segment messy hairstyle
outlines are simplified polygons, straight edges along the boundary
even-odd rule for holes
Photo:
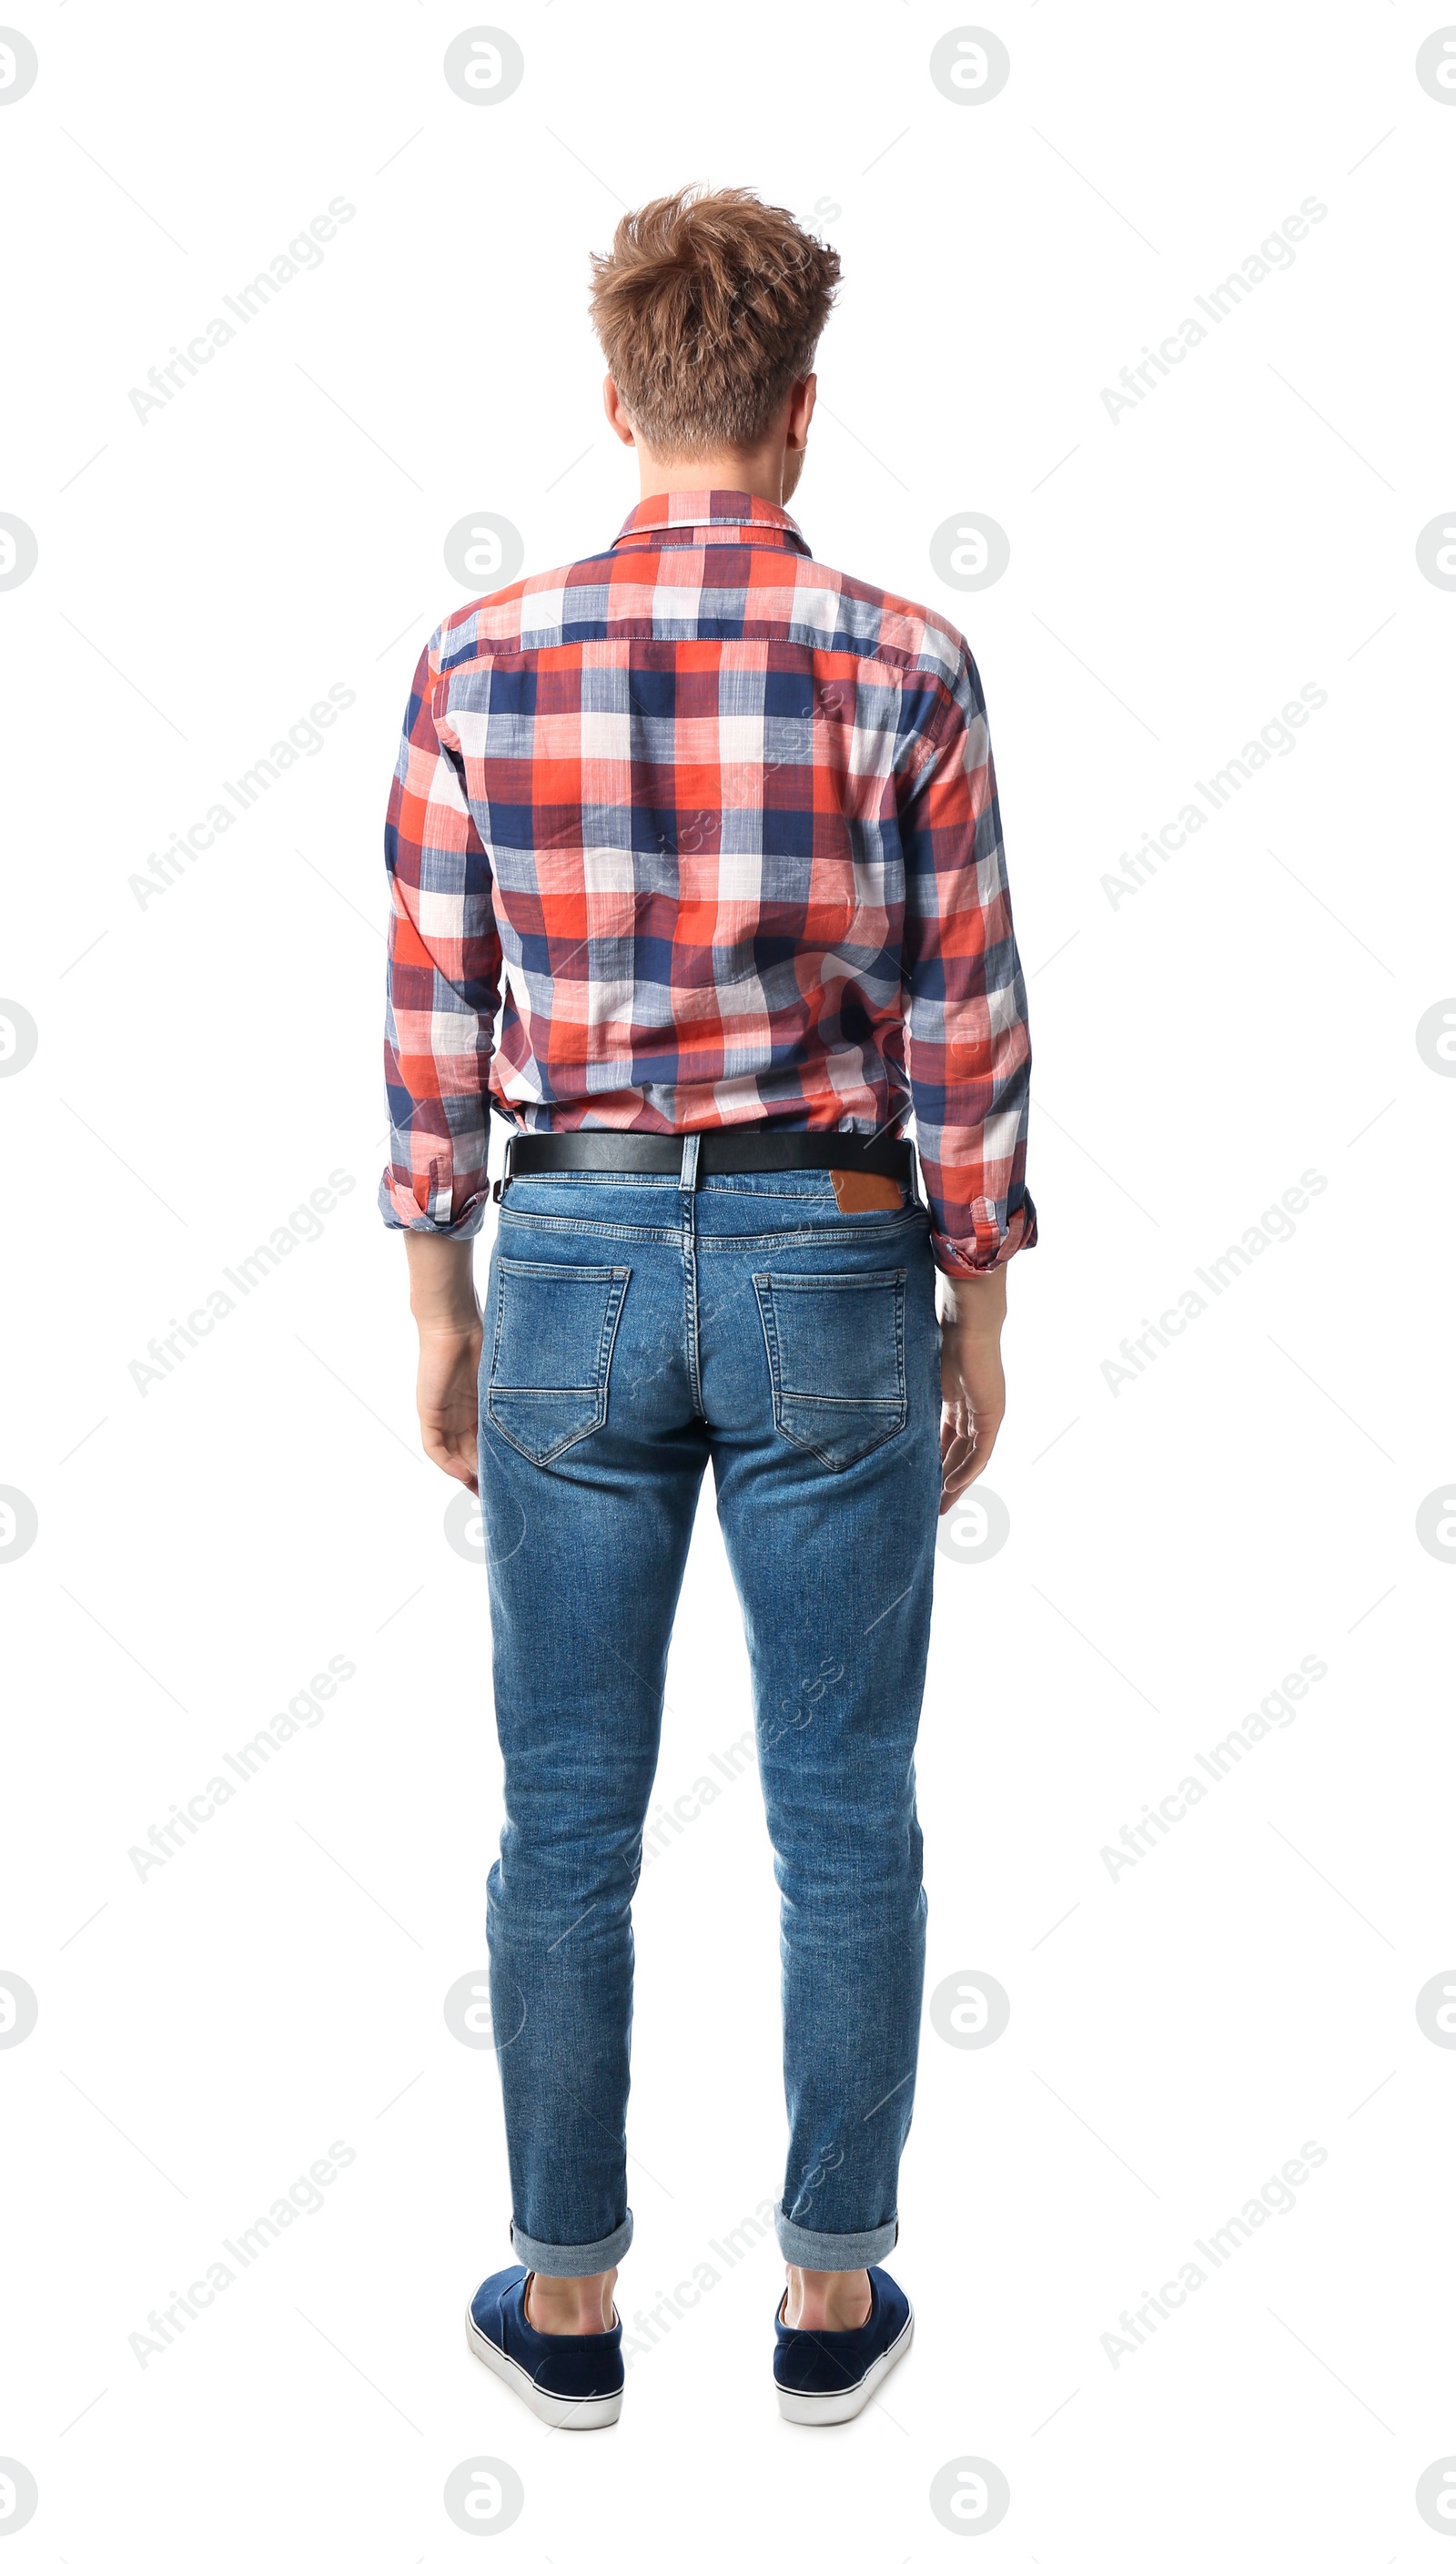
[[[708,191],[685,187],[622,217],[609,253],[592,255],[591,318],[633,428],[647,448],[667,461],[758,446],[793,382],[808,373],[839,283],[840,263],[836,251],[804,232],[786,209],[765,205],[746,187]]]

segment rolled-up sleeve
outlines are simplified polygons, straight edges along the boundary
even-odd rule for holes
[[[900,818],[906,877],[904,940],[911,1095],[938,1264],[951,1277],[992,1270],[1037,1239],[1036,1212],[1025,1182],[1030,1057],[1025,986],[1015,944],[992,759],[979,677],[968,652],[963,650],[953,687],[918,699],[910,764],[914,769]]]
[[[502,963],[490,861],[467,800],[461,770],[437,733],[438,633],[422,654],[415,673],[388,804],[384,849],[391,896],[387,966],[385,1068],[390,1128],[390,1162],[380,1182],[379,1205],[386,1225],[468,1238],[480,1228],[486,1205],[490,1067]]]

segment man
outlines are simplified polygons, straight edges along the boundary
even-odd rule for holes
[[[640,464],[642,500],[602,553],[513,584],[448,616],[418,663],[386,829],[393,905],[386,1053],[394,1148],[380,1206],[406,1232],[425,1450],[483,1502],[507,1821],[488,1887],[491,2000],[506,2111],[516,2264],[484,2282],[468,2315],[471,2347],[541,2415],[574,2428],[616,2421],[624,2375],[612,2280],[632,2237],[625,2154],[634,1891],[656,1762],[668,1646],[702,1475],[709,1461],[750,1650],[761,1780],[781,1892],[788,2160],[776,2229],[787,2266],[773,2360],[781,2412],[795,2423],[850,2419],[910,2343],[911,2306],[881,2263],[898,2237],[897,2177],[914,2091],[926,1925],[913,1761],[928,1645],[936,1518],[985,1467],[1002,1415],[1005,1265],[1037,1232],[1023,1177],[1029,1051],[980,685],[965,643],[940,617],[816,564],[784,505],[800,478],[815,400],[814,353],[840,275],[837,255],[745,190],[680,192],[625,218],[592,271],[609,423]],[[512,1125],[483,1321],[472,1280],[493,1106]],[[927,1203],[901,1129],[913,1110]]]

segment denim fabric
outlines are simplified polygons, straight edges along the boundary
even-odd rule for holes
[[[873,2264],[897,2238],[897,2167],[911,2120],[924,1965],[925,1912],[913,1762],[928,1644],[938,1494],[938,1345],[928,1212],[906,1195],[898,1208],[841,1214],[827,1173],[696,1176],[691,1140],[683,1177],[568,1175],[510,1181],[491,1264],[482,1366],[479,1453],[507,1817],[487,1893],[492,2002],[508,2131],[516,2252],[545,2274],[584,2274],[613,2265],[631,2243],[625,2146],[633,1957],[630,1911],[658,1753],[668,1648],[703,1471],[711,1459],[723,1536],[740,1600],[753,1683],[759,1769],[781,1899],[784,2070],[790,2139],[777,2230],[786,2258],[814,2268]]]

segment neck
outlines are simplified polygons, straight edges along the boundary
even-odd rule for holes
[[[718,489],[743,492],[777,506],[783,505],[786,455],[781,446],[745,453],[728,452],[679,461],[664,461],[639,445],[640,495],[643,500],[680,492]]]

